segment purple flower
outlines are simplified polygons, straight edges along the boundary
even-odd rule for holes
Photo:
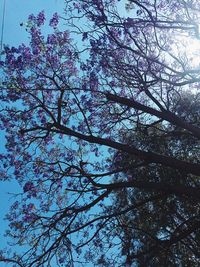
[[[30,14],[28,18],[29,21],[35,22],[36,18],[33,14]]]
[[[37,215],[33,214],[26,214],[23,219],[25,223],[26,222],[31,222],[37,219],[38,218]]]
[[[30,49],[26,47],[25,49],[24,47],[23,55],[25,60],[28,62],[31,60],[31,53]]]
[[[134,19],[129,17],[126,19],[126,24],[125,22],[126,26],[132,26],[134,22]]]
[[[18,53],[19,51],[17,48],[13,47],[11,47],[10,52],[13,53]]]
[[[37,17],[37,26],[39,26],[44,25],[45,19],[44,10],[40,12]]]
[[[49,25],[54,28],[56,28],[57,24],[58,26],[59,18],[58,13],[54,13],[52,19],[50,21]]]
[[[98,79],[95,73],[92,71],[90,74],[90,89],[93,90],[98,88]]]
[[[57,42],[56,36],[53,34],[49,34],[47,38],[47,43],[50,44],[56,44]]]
[[[73,3],[74,8],[78,11],[79,14],[80,11],[80,5],[76,3]]]
[[[32,182],[28,181],[28,183],[27,181],[23,188],[24,192],[28,192],[33,190],[34,188],[34,184]]]

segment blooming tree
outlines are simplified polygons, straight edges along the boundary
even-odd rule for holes
[[[55,13],[49,23],[52,32],[46,35],[42,33],[45,16],[44,12],[29,16],[26,28],[30,36],[30,45],[21,44],[18,48],[5,46],[1,66],[3,70],[3,77],[1,85],[1,128],[6,131],[6,153],[1,155],[1,180],[16,179],[22,188],[11,208],[7,218],[10,227],[7,232],[9,247],[1,252],[0,261],[16,266],[95,266],[160,266],[164,259],[168,258],[167,266],[177,266],[181,262],[180,255],[190,255],[183,263],[198,266],[199,255],[198,242],[200,224],[199,211],[199,185],[200,166],[199,161],[200,115],[198,90],[200,79],[199,67],[192,64],[191,53],[184,49],[184,38],[191,40],[199,38],[198,25],[200,3],[194,0],[169,1],[157,0],[127,1],[126,11],[121,11],[123,1],[107,0],[86,0],[76,1],[66,0],[65,30],[59,30],[59,15]]]

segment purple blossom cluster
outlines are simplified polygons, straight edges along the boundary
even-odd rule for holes
[[[28,192],[33,190],[35,188],[33,183],[29,181],[27,182],[26,183],[23,188],[24,190],[24,192]]]
[[[49,24],[51,27],[56,28],[59,22],[59,17],[58,13],[54,13],[53,16],[50,21]]]
[[[31,197],[35,197],[37,196],[37,192],[38,190],[33,183],[34,182],[32,182],[30,181],[26,182],[23,188],[25,194],[26,192],[29,198]]]
[[[43,24],[44,26],[45,20],[45,15],[44,10],[42,11],[36,16],[33,14],[29,15],[28,20],[28,25],[29,25],[33,26],[34,24],[38,27],[42,26]]]
[[[42,24],[43,26],[45,22],[45,15],[43,10],[42,12],[40,12],[37,16],[37,25],[39,28]]]

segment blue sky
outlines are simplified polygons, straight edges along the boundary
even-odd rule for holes
[[[27,20],[28,15],[32,13],[36,14],[42,10],[45,10],[46,14],[49,19],[54,12],[58,12],[59,14],[63,14],[64,4],[64,0],[5,0],[6,2],[5,24],[4,35],[4,43],[14,45],[19,44],[25,41],[27,41],[27,34],[24,27],[20,27],[20,23],[22,22],[26,22]],[[1,6],[0,5],[1,15],[1,19],[2,21],[2,16],[3,4],[4,0],[0,0]]]
[[[5,15],[4,26],[3,43],[12,46],[17,46],[22,43],[28,43],[28,35],[26,31],[25,32],[25,27],[21,27],[19,23],[25,23],[27,20],[27,18],[31,13],[36,14],[44,9],[47,16],[47,19],[51,17],[53,13],[57,12],[60,14],[64,14],[64,0],[6,0],[6,10]],[[15,193],[19,191],[18,184],[13,182],[1,182],[0,185],[0,244],[0,248],[4,247],[6,241],[3,236],[6,226],[6,222],[2,219],[4,218],[9,206],[12,201],[11,196],[7,193]],[[1,138],[0,147],[0,153],[5,149],[4,147],[5,143],[4,142],[3,133],[0,133],[0,140]],[[2,17],[4,0],[0,0],[0,23],[2,26]],[[0,267],[6,266],[4,264],[0,264]]]

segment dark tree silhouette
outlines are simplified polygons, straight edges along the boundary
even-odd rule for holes
[[[122,243],[122,253],[126,258],[127,265],[140,266],[198,266],[199,262],[199,220],[198,216],[199,210],[198,200],[199,196],[196,192],[189,191],[199,187],[198,176],[193,176],[186,172],[154,164],[142,164],[140,168],[133,168],[141,163],[137,158],[118,151],[115,156],[114,164],[114,168],[121,166],[121,168],[126,166],[126,170],[122,173],[115,175],[115,182],[132,182],[136,184],[135,189],[131,186],[117,191],[114,200],[116,211],[121,210],[126,208],[127,212],[119,216],[117,223],[115,222],[113,228],[117,229],[116,232],[119,236]],[[198,161],[198,140],[182,132],[175,126],[167,127],[161,123],[156,123],[156,125],[137,125],[133,136],[129,131],[125,139],[129,144],[140,144],[148,150],[155,151],[161,154],[164,150],[167,155],[184,158],[189,156],[189,161]],[[175,100],[176,106],[175,110],[178,116],[193,120],[199,111],[199,101],[188,93],[179,100],[179,104]],[[192,105],[192,110],[188,107]]]
[[[42,34],[42,27],[45,22],[44,12],[29,16],[26,30],[30,35],[30,45],[21,44],[18,48],[5,46],[1,64],[3,75],[1,86],[1,128],[6,132],[6,153],[0,155],[2,180],[16,179],[22,189],[16,197],[8,215],[9,227],[7,234],[9,240],[8,247],[0,252],[0,261],[17,266],[112,266],[198,266],[200,260],[199,242],[200,224],[199,211],[200,185],[199,181],[200,171],[199,155],[200,121],[199,95],[200,71],[196,56],[187,44],[199,40],[198,24],[200,3],[194,0],[169,1],[157,0],[128,1],[125,10],[122,1],[108,0],[88,0],[74,1],[66,0],[66,15],[63,20],[66,30],[59,30],[59,15],[55,13],[49,23],[51,30],[50,34]]]

